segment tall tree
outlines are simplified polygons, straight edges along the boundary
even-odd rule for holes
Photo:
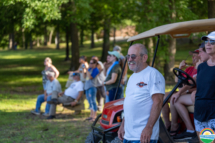
[[[208,0],[208,18],[215,18],[215,0]]]

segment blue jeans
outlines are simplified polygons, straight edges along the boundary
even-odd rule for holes
[[[114,98],[116,91],[117,88],[113,88],[107,92],[109,92],[108,99],[109,97],[109,101],[113,101],[114,99]],[[116,99],[120,99],[122,92],[122,88],[120,87],[119,86],[118,91],[116,97]]]
[[[140,140],[133,140],[129,141],[125,139],[124,138],[123,143],[141,143]],[[148,143],[157,143],[157,140],[150,140],[150,142]]]
[[[86,97],[90,105],[90,109],[95,110],[93,111],[97,111],[96,97],[97,91],[96,87],[92,87],[86,90]]]
[[[42,94],[38,96],[36,104],[36,109],[35,110],[36,112],[40,112],[40,108],[42,103],[45,102],[44,97],[45,97],[44,94]],[[50,104],[46,103],[45,112],[45,113],[49,114]],[[51,100],[51,96],[48,96],[47,99],[47,101],[50,101]]]

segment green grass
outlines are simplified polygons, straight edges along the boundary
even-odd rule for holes
[[[0,142],[6,143],[21,142],[42,142],[46,143],[53,142],[65,142],[80,143],[84,141],[91,130],[90,127],[91,123],[88,122],[84,122],[84,119],[89,116],[89,111],[85,109],[81,115],[72,115],[73,111],[67,110],[63,110],[63,108],[59,106],[57,110],[57,119],[48,122],[44,117],[31,115],[30,111],[35,108],[36,99],[38,95],[43,93],[41,72],[44,68],[43,62],[46,56],[52,58],[53,63],[60,72],[60,75],[58,79],[64,91],[68,76],[66,73],[70,66],[70,61],[64,62],[65,54],[64,44],[60,50],[55,50],[53,45],[48,48],[37,48],[30,50],[19,50],[15,51],[9,50],[0,50],[0,133]],[[96,55],[100,57],[102,51],[101,46],[101,41],[95,44],[97,47],[93,49],[89,49],[89,43],[85,43],[85,48],[81,48],[81,55],[86,55],[89,60],[91,56]],[[186,58],[189,50],[185,48],[180,48],[176,54],[176,66],[178,66],[181,60]],[[129,43],[121,42],[117,44],[123,47],[123,54],[126,55]],[[166,85],[166,91],[170,91],[173,87],[173,85]],[[133,73],[129,70],[128,77]],[[42,111],[44,111],[45,103],[42,106]],[[191,63],[191,58],[187,61]],[[86,100],[84,104],[87,104]]]

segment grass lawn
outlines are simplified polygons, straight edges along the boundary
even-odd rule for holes
[[[64,62],[65,54],[65,49],[56,50],[52,48],[36,48],[38,49],[26,50],[16,50],[18,51],[4,50],[0,50],[0,133],[0,142],[4,143],[23,142],[63,142],[82,143],[91,130],[89,122],[85,122],[84,119],[89,116],[89,111],[85,109],[81,115],[72,115],[74,111],[67,110],[62,107],[58,107],[57,112],[57,119],[50,121],[46,120],[45,117],[31,115],[30,111],[35,108],[36,99],[38,95],[43,93],[41,71],[44,69],[43,62],[46,56],[52,58],[54,64],[60,72],[59,80],[64,91],[68,75],[64,73],[70,68],[70,61]],[[89,49],[89,44],[87,43],[84,48],[81,48],[81,55],[85,55],[89,58],[94,55],[101,56],[101,43],[97,43],[97,47],[93,49]],[[186,58],[189,50],[183,48],[177,51],[176,56],[176,67],[181,60]],[[123,54],[126,55],[128,43],[124,42],[125,43],[117,43],[124,48]],[[166,91],[170,91],[173,85],[166,85]],[[45,104],[42,107],[42,111],[44,111]],[[129,71],[129,77],[132,72]],[[188,62],[192,60],[190,58]]]

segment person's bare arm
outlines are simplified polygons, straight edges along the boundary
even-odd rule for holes
[[[122,78],[121,83],[122,84],[124,84],[124,79],[127,73],[128,68],[128,64],[126,63],[125,67]]]
[[[141,134],[141,138],[140,139],[141,143],[149,143],[150,141],[150,140],[152,133],[153,128],[160,115],[162,107],[163,99],[164,95],[162,94],[156,93],[158,94],[153,94],[152,97],[153,102],[152,107],[150,112],[150,116],[146,125]]]
[[[93,79],[93,78],[90,73],[91,72],[87,71],[87,77],[88,75],[89,79]]]
[[[76,100],[77,100],[77,102],[75,101],[71,103],[71,106],[75,106],[80,99],[83,94],[83,91],[79,91],[79,93]]]
[[[115,83],[117,79],[118,75],[117,73],[113,73],[112,72],[111,79],[105,82],[105,85],[109,85]]]
[[[59,72],[54,65],[53,67],[52,65],[52,70],[53,70],[55,74],[55,78],[57,78],[59,76]]]
[[[172,94],[171,103],[175,104],[174,103],[176,102],[177,102],[177,101],[179,97],[179,96],[183,95],[181,94],[192,88],[192,86],[186,85],[185,85],[181,88],[180,88],[178,92],[173,95]]]
[[[124,126],[125,119],[123,117],[123,120],[118,131],[118,137],[120,140],[124,140],[123,139],[125,133]]]

